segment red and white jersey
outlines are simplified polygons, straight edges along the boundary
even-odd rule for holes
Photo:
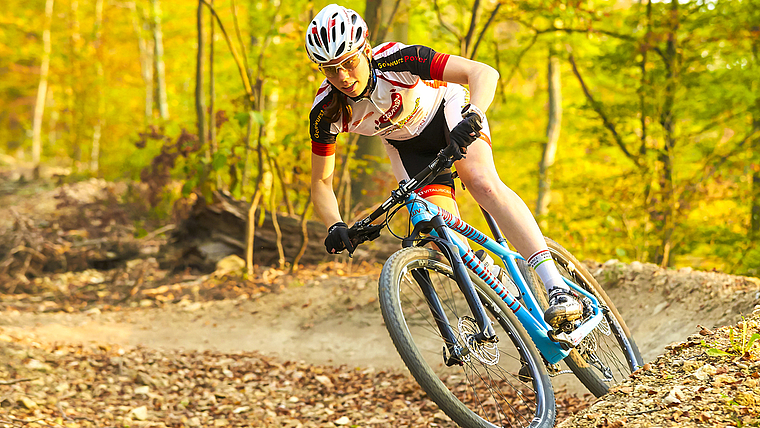
[[[328,123],[324,111],[339,92],[325,79],[318,91],[310,115],[310,130],[313,153],[323,156],[335,154],[335,138],[341,132],[350,132],[365,135],[379,135],[385,140],[403,141],[419,135],[430,121],[444,100],[453,117],[447,120],[451,128],[461,120],[461,109],[468,101],[469,95],[461,85],[440,81],[449,55],[438,53],[427,47],[418,45],[408,46],[400,43],[388,42],[374,48],[372,63],[376,77],[376,85],[368,98],[348,99],[352,112],[352,118],[341,117],[336,123]]]

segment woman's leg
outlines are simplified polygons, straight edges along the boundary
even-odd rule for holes
[[[501,181],[495,166],[491,149],[487,142],[480,138],[467,148],[466,158],[455,163],[460,178],[474,198],[481,206],[493,216],[505,236],[521,255],[527,258],[536,252],[547,248],[541,231],[530,210],[521,198]]]
[[[571,321],[580,317],[582,313],[582,307],[577,299],[571,295],[552,260],[542,233],[530,210],[521,198],[502,182],[496,169],[490,145],[484,139],[480,138],[467,148],[466,158],[455,163],[459,176],[476,201],[493,216],[506,238],[517,250],[537,271],[549,293],[549,302],[552,307],[545,314],[545,320],[555,327],[567,321]]]

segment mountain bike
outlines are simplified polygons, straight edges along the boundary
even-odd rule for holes
[[[554,330],[543,320],[543,313],[548,306],[545,288],[523,257],[510,249],[490,214],[482,210],[493,238],[487,236],[454,215],[417,196],[415,190],[429,184],[438,173],[450,167],[460,154],[456,145],[449,145],[422,171],[413,178],[402,182],[381,205],[368,216],[354,224],[349,231],[354,247],[366,241],[376,239],[388,224],[393,215],[406,206],[413,229],[407,236],[401,236],[403,247],[385,261],[379,280],[379,298],[382,315],[391,338],[405,364],[424,391],[450,418],[462,427],[502,427],[506,426],[553,427],[557,411],[550,377],[569,372],[558,365],[564,360],[572,372],[596,397],[605,394],[610,386],[623,380],[642,365],[642,358],[628,328],[611,300],[590,273],[563,247],[547,238],[552,256],[566,282],[581,298],[585,309],[581,320]],[[477,243],[503,261],[507,275],[497,277],[459,236]]]

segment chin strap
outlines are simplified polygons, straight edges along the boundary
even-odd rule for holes
[[[358,101],[364,98],[370,98],[370,97],[376,86],[377,80],[376,72],[373,64],[373,60],[370,60],[365,54],[365,58],[367,58],[370,70],[370,75],[368,84],[364,91],[359,96],[355,97],[349,97],[354,101]]]

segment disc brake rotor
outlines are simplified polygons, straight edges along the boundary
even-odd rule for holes
[[[499,360],[499,353],[497,343],[479,342],[475,339],[479,329],[476,320],[468,316],[459,318],[458,325],[459,334],[468,350],[469,354],[473,355],[482,363],[488,365],[496,365]]]

